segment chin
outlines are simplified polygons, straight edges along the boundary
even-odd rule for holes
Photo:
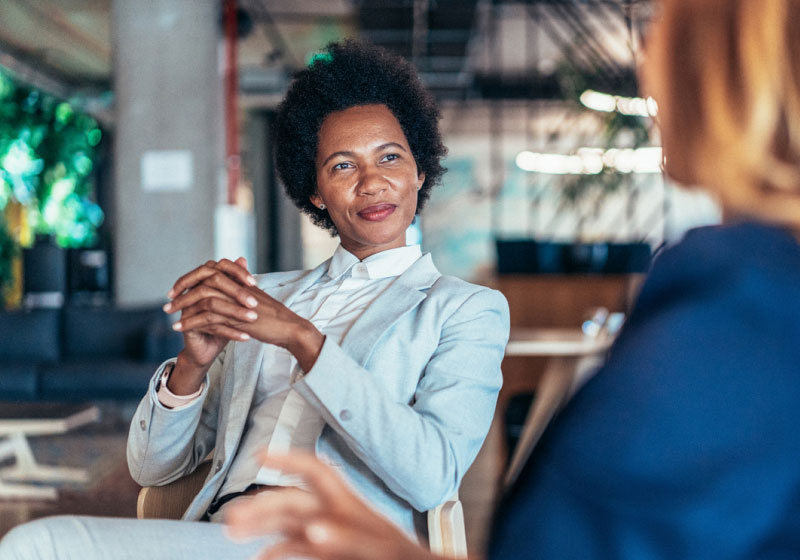
[[[400,238],[405,239],[405,229],[399,230],[401,231],[394,230],[390,232],[364,232],[357,237],[362,244],[375,247],[391,244]]]

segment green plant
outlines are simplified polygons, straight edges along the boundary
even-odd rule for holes
[[[4,222],[0,221],[0,307],[2,307],[6,290],[10,287],[13,281],[13,271],[12,269],[14,257],[18,254],[18,246],[8,230]]]
[[[95,119],[74,109],[70,103],[31,87],[17,83],[0,69],[0,212],[10,200],[24,205],[28,223],[35,233],[53,236],[61,247],[78,247],[90,245],[95,242],[97,230],[103,219],[103,212],[93,200],[94,185],[92,172],[97,156],[97,147],[102,138],[102,133]]]
[[[560,183],[563,206],[575,207],[582,202],[591,201],[591,206],[597,211],[604,197],[630,185],[631,179],[629,174],[620,172],[604,163],[602,170],[598,174],[582,175],[566,175]],[[602,143],[599,147],[604,150],[623,148],[636,149],[650,144],[650,131],[648,118],[612,111],[598,115],[602,120]],[[567,49],[564,57],[557,67],[557,74],[563,99],[574,106],[576,111],[592,111],[581,104],[580,97],[583,92],[604,81],[574,63],[572,50]],[[615,85],[615,91],[607,93],[629,96],[635,96],[638,89],[635,73],[624,74]]]

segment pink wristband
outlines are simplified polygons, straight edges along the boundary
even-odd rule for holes
[[[174,368],[174,363],[166,365],[159,381],[159,386],[156,392],[159,402],[163,405],[171,408],[175,408],[189,404],[198,398],[201,394],[204,388],[204,382],[196,392],[188,395],[177,395],[171,392],[167,386],[167,382]]]

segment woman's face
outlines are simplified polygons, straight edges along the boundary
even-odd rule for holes
[[[417,193],[425,179],[424,174],[418,174],[416,163],[404,133],[397,119],[386,106],[379,104],[354,107],[328,114],[319,130],[316,163],[317,193],[309,198],[318,207],[323,204],[337,228],[343,247],[362,260],[375,253],[405,245],[405,233],[415,214],[417,205]]]

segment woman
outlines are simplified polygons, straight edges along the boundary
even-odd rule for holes
[[[49,557],[41,550],[79,541],[97,558],[246,558],[271,540],[238,546],[225,539],[218,523],[200,523],[201,518],[220,522],[228,507],[299,481],[277,469],[262,469],[257,457],[264,446],[271,455],[298,449],[317,454],[341,473],[358,492],[406,534],[414,537],[421,513],[444,501],[455,492],[488,431],[501,381],[500,364],[508,334],[508,306],[500,293],[441,275],[419,246],[405,246],[405,233],[444,170],[439,163],[445,152],[438,129],[438,111],[408,62],[367,45],[350,41],[333,45],[307,69],[299,72],[278,112],[276,135],[278,172],[294,202],[318,224],[341,237],[333,257],[312,270],[251,276],[243,260],[209,262],[177,280],[164,311],[182,313],[175,327],[184,334],[184,350],[158,370],[132,421],[127,458],[133,479],[144,485],[164,484],[193,471],[210,453],[214,465],[204,486],[187,511],[182,522],[58,518],[12,532],[14,550],[24,558]],[[121,534],[134,543],[121,546],[108,537]]]
[[[657,99],[667,175],[686,185],[706,184],[723,205],[726,225],[691,231],[681,243],[665,251],[654,264],[634,310],[611,351],[606,365],[573,399],[542,440],[497,514],[489,558],[676,559],[797,558],[800,554],[800,407],[800,344],[800,58],[800,3],[796,0],[662,0],[660,16],[648,36],[643,85]],[[289,540],[262,558],[282,558],[289,552],[312,558],[368,558],[380,549],[384,558],[426,558],[430,555],[368,512],[325,467],[310,459],[267,459],[272,466],[286,465],[309,481],[317,498],[294,511],[266,498],[236,507],[228,512],[234,536],[257,534],[267,528],[284,530]]]

